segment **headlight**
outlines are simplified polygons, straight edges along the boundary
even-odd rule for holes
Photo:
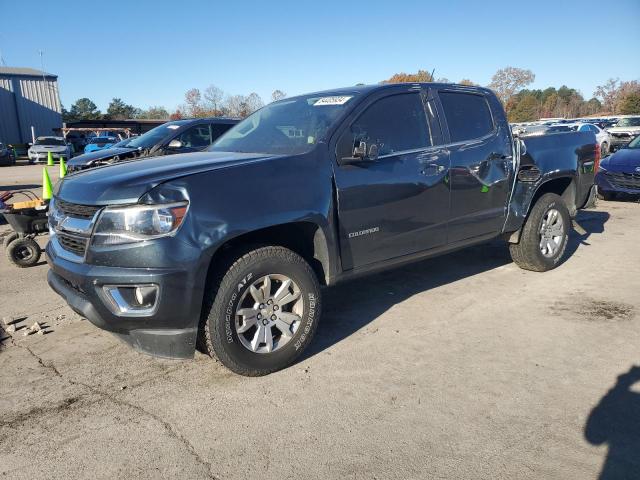
[[[93,234],[93,244],[99,246],[125,244],[164,237],[173,235],[181,225],[188,208],[188,201],[182,201],[173,203],[150,205],[139,205],[124,207],[107,207],[101,213]]]

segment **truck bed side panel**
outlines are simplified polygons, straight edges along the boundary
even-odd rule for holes
[[[565,178],[573,182],[575,188],[570,195],[568,209],[573,216],[576,210],[583,207],[588,197],[590,189],[594,182],[595,174],[595,150],[596,142],[594,134],[590,132],[571,132],[521,138],[526,146],[526,153],[520,158],[520,170],[533,169],[539,169],[540,177],[533,181],[516,181],[505,224],[504,232],[513,232],[518,230],[523,224],[530,209],[532,200],[541,185],[554,179]]]

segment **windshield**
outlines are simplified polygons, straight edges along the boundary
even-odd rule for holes
[[[166,136],[180,128],[184,124],[189,122],[188,120],[169,122],[154,128],[153,129],[138,137],[132,138],[126,147],[148,149],[156,145],[164,140]]]
[[[626,148],[635,149],[640,149],[640,135],[638,136],[628,144]]]
[[[620,119],[616,126],[619,127],[623,127],[640,126],[640,117],[634,117],[630,118],[626,118]]]
[[[65,144],[64,140],[59,138],[51,137],[39,137],[38,139],[37,137],[35,144],[38,145],[51,145],[64,146]]]
[[[312,96],[302,96],[273,103],[256,112],[238,124],[221,137],[210,147],[208,151],[221,151],[281,154],[299,154],[308,152],[318,143],[324,139],[328,130],[342,115],[354,95],[329,96],[316,94]]]

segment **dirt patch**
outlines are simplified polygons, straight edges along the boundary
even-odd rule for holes
[[[591,299],[579,303],[571,304],[564,302],[558,302],[554,309],[557,315],[561,315],[567,312],[576,314],[582,319],[590,321],[626,321],[632,319],[635,315],[635,310],[633,306],[628,304],[612,301]]]

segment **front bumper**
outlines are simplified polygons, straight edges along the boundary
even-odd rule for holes
[[[638,135],[638,134],[619,135],[611,134],[610,139],[609,151],[612,153],[624,147]]]
[[[50,267],[48,274],[48,282],[52,289],[64,298],[73,310],[99,328],[109,331],[140,352],[167,358],[192,358],[194,354],[201,304],[201,290],[193,287],[193,280],[188,270],[172,269],[130,268],[99,266],[72,262],[59,256],[60,247],[54,237],[46,247],[47,261]],[[103,287],[107,285],[135,285],[137,284],[157,284],[160,289],[157,308],[152,314],[143,316],[120,315],[114,314],[108,306]]]
[[[29,153],[28,155],[30,162],[46,162],[48,159],[48,152],[39,152],[37,153]],[[61,156],[68,160],[68,156],[66,152],[52,152],[52,158],[59,160]]]
[[[604,171],[601,170],[596,176],[596,183],[600,192],[624,193],[631,195],[636,195],[640,194],[640,174]]]

